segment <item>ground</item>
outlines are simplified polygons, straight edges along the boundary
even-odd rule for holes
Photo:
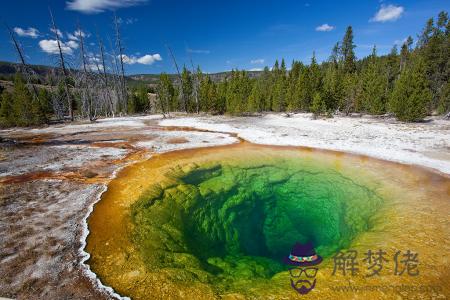
[[[102,285],[84,262],[87,258],[84,248],[87,233],[86,218],[116,172],[127,165],[150,158],[152,154],[174,150],[237,143],[242,139],[253,143],[302,146],[349,152],[427,168],[448,177],[450,173],[450,121],[431,119],[423,123],[406,124],[390,119],[367,117],[357,118],[341,117],[315,120],[308,114],[298,114],[287,117],[282,114],[270,114],[258,117],[239,117],[183,115],[165,119],[159,116],[126,117],[100,120],[94,123],[64,124],[32,129],[19,128],[0,131],[0,297],[27,299],[63,299],[67,298],[96,299],[117,297],[112,290]]]

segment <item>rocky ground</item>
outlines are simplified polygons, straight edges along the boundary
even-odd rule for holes
[[[83,262],[86,258],[83,248],[86,234],[85,219],[112,177],[121,168],[134,162],[149,158],[154,153],[197,147],[220,145],[239,142],[239,138],[256,143],[315,147],[356,153],[431,168],[440,173],[450,174],[450,121],[436,120],[418,124],[406,124],[392,120],[369,118],[340,118],[313,120],[310,115],[300,114],[289,117],[278,115],[239,118],[202,116],[183,116],[162,120],[160,116],[131,117],[100,120],[94,123],[63,124],[42,128],[1,130],[0,138],[0,297],[24,299],[99,299],[115,297],[111,291],[101,286]]]

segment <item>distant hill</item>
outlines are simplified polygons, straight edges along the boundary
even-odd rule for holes
[[[144,82],[151,84],[156,84],[159,80],[159,74],[136,74],[134,75],[128,75],[128,77],[134,80]],[[231,74],[231,71],[226,71],[228,72],[224,72],[214,73],[208,74],[213,81],[218,82],[222,81],[226,78]],[[247,71],[247,75],[248,74],[250,78],[255,78],[259,77],[262,73],[262,71]],[[178,80],[178,75],[176,74],[169,74],[169,78],[174,82]]]
[[[155,85],[158,83],[160,74],[135,74],[133,75],[127,75],[127,79],[129,83],[133,85],[136,84],[143,83],[151,85]],[[20,67],[20,64],[16,63],[0,61],[0,80],[11,81],[16,73],[17,67]],[[56,68],[51,66],[37,65],[29,65],[33,70],[41,82],[45,82],[45,79],[55,74],[56,72]],[[213,81],[218,82],[222,81],[232,73],[228,70],[227,72],[223,72],[208,74]],[[255,78],[259,77],[263,73],[260,71],[248,71],[249,78]],[[177,82],[178,74],[169,74],[170,79],[174,82]]]
[[[4,79],[12,78],[16,72],[17,68],[20,67],[20,64],[16,63],[0,61],[0,76]],[[55,73],[55,68],[53,67],[41,65],[30,65],[33,70],[36,74],[36,75],[44,77]]]

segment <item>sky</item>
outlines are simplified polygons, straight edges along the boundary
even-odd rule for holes
[[[341,41],[349,24],[353,27],[356,56],[361,58],[371,53],[373,45],[377,46],[378,54],[388,53],[395,43],[399,45],[410,35],[415,39],[422,30],[428,18],[435,17],[441,10],[450,11],[450,0],[387,1],[314,1],[310,0],[270,1],[205,0],[201,1],[173,0],[17,0],[1,2],[0,20],[13,29],[21,44],[29,64],[53,65],[57,62],[55,37],[51,30],[49,7],[52,11],[63,42],[63,49],[70,65],[77,68],[79,61],[79,35],[76,24],[80,24],[92,66],[98,54],[97,34],[103,40],[108,52],[112,55],[110,39],[114,44],[114,13],[119,19],[124,51],[125,70],[127,74],[158,73],[165,72],[172,73],[176,71],[166,45],[171,48],[179,65],[191,68],[191,61],[195,66],[199,65],[204,72],[213,73],[234,69],[259,70],[266,66],[272,66],[276,59],[284,58],[289,66],[293,58],[308,64],[314,51],[319,62],[326,60],[336,42]],[[6,31],[3,27],[0,33],[0,61],[19,61]]]

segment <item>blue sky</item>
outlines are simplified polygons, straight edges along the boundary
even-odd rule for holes
[[[51,33],[48,6],[52,9],[57,25],[61,31],[68,59],[73,65],[77,64],[79,48],[74,33],[78,20],[82,27],[89,52],[97,53],[96,31],[100,35],[109,49],[109,38],[113,38],[113,10],[121,20],[121,28],[126,57],[126,70],[127,74],[171,72],[175,70],[164,44],[170,45],[180,65],[190,66],[190,58],[206,72],[218,72],[235,68],[251,70],[273,65],[275,59],[284,57],[289,64],[293,59],[309,62],[314,50],[319,61],[327,59],[334,44],[342,39],[348,25],[353,25],[356,47],[355,52],[359,58],[370,54],[372,46],[376,43],[379,54],[388,53],[395,43],[401,43],[409,34],[415,39],[422,29],[427,19],[436,16],[442,10],[450,11],[450,1],[438,0],[396,1],[291,1],[217,1],[131,0],[101,0],[33,1],[16,0],[3,2],[0,18],[16,31],[30,63],[50,65],[56,62],[54,51],[54,37]],[[6,31],[2,30],[0,36],[0,60],[18,61]]]

